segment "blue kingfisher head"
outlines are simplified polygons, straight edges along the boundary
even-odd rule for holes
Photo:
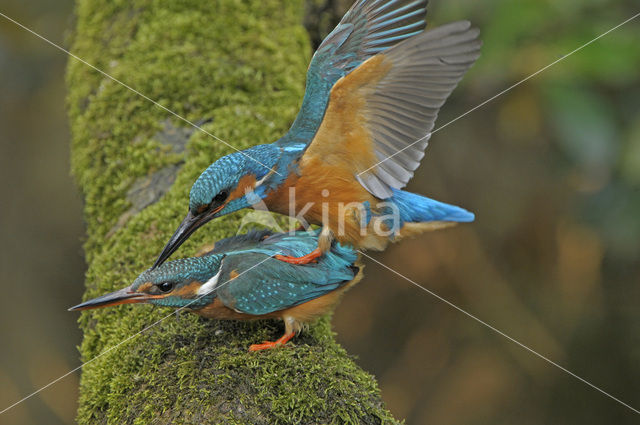
[[[186,216],[164,248],[155,263],[154,267],[161,265],[195,230],[213,219],[252,206],[266,196],[268,185],[267,179],[277,173],[273,168],[278,158],[279,149],[271,145],[259,145],[240,152],[232,153],[217,160],[204,171],[193,184],[190,192],[189,209]]]
[[[144,303],[177,308],[183,307],[195,310],[206,306],[213,302],[216,295],[214,289],[226,281],[220,275],[222,258],[225,255],[208,255],[206,256],[182,259],[166,263],[156,268],[146,270],[129,286],[119,290],[90,300],[73,307],[68,310],[81,310],[133,303]]]

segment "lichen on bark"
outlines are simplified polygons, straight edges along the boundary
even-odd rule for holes
[[[356,365],[353,359],[336,343],[326,316],[284,349],[249,354],[247,345],[278,336],[283,327],[277,322],[217,322],[184,313],[172,316],[82,368],[78,423],[144,424],[209,423],[396,423],[382,403],[375,379]],[[304,92],[304,76],[310,53],[308,38],[302,25],[302,0],[219,0],[215,2],[155,0],[78,0],[75,24],[70,40],[71,52],[192,122],[204,122],[203,128],[240,149],[275,140],[293,120]],[[178,133],[189,136],[185,150],[177,149],[161,136],[163,129],[189,126],[130,90],[72,58],[67,72],[68,105],[72,134],[72,170],[83,193],[88,234],[85,248],[88,265],[85,299],[125,286],[151,264],[185,212],[190,184],[213,159],[233,150],[199,131]],[[85,335],[80,349],[82,360],[86,362],[173,311],[147,306],[121,306],[81,313],[80,325]],[[193,255],[201,245],[235,233],[241,216],[237,214],[207,225],[182,246],[176,256]],[[157,191],[139,205],[131,197],[144,181],[159,172],[163,182],[174,182],[160,198]]]

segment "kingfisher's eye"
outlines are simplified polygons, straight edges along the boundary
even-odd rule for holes
[[[160,291],[165,293],[171,291],[174,287],[174,283],[172,282],[164,282],[156,285]]]
[[[226,200],[229,194],[228,191],[224,190],[220,192],[213,198],[212,204],[220,204]]]

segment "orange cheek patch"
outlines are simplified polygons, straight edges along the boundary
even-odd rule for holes
[[[195,280],[177,289],[170,293],[171,296],[183,297],[187,298],[197,293],[198,289],[199,289],[203,283]]]
[[[247,189],[252,190],[257,182],[255,175],[251,174],[247,174],[240,179],[237,186],[229,195],[225,204],[225,205],[232,200],[244,196]]]
[[[230,273],[230,280],[237,278],[239,275],[238,271],[236,270],[232,270]]]

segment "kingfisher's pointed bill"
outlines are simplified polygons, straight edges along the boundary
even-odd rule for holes
[[[113,292],[87,301],[72,307],[67,310],[72,311],[92,309],[123,304],[144,302],[149,299],[149,295],[147,294],[132,292],[131,287],[127,287]]]

